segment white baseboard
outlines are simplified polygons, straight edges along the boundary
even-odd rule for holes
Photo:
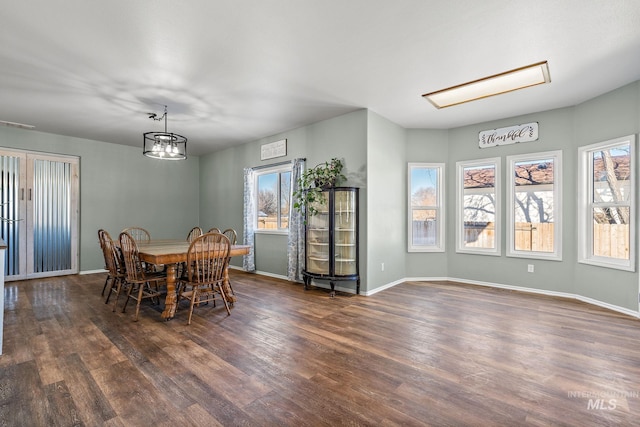
[[[414,281],[428,282],[441,281],[447,281],[496,288],[506,289],[516,291],[578,300],[590,304],[614,311],[640,319],[640,311],[636,311],[576,294],[509,285],[490,282],[486,282],[467,279],[444,277],[409,277],[394,281],[369,291],[361,291],[361,295],[366,296],[370,296],[405,282]],[[284,280],[289,280],[286,276],[257,270],[254,274],[258,274]],[[357,291],[353,288],[347,288],[339,286],[335,286],[336,291],[355,294]],[[103,273],[107,271],[103,269],[82,271],[81,270],[80,275],[88,274]],[[314,286],[319,288],[330,289],[330,284],[312,282]],[[229,265],[229,268],[242,271],[242,267]]]
[[[258,274],[270,277],[284,280],[288,280],[287,276],[271,273],[257,270],[251,273],[256,274]],[[244,271],[242,266],[235,266],[230,264],[228,268],[240,271]]]
[[[102,273],[107,273],[108,271],[104,269],[100,269],[96,270],[91,270],[81,271],[80,270],[79,275],[93,274]]]
[[[549,296],[559,297],[578,300],[587,303],[614,311],[637,318],[640,318],[640,312],[631,310],[627,308],[618,306],[576,294],[524,287],[487,282],[456,278],[411,278],[404,281],[440,281],[444,280],[454,282],[482,286],[505,289],[521,292],[531,293]]]
[[[368,296],[374,295],[375,294],[379,292],[400,284],[408,280],[409,279],[401,279],[376,288],[370,291],[361,292],[361,295]]]
[[[257,270],[254,274],[258,274],[270,277],[284,280],[288,280],[287,276],[283,275],[276,274],[262,271]]]

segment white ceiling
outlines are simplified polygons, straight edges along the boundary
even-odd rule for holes
[[[149,119],[147,112],[161,113],[165,104],[169,107],[168,130],[188,137],[190,154],[202,154],[264,137],[365,107],[406,128],[448,128],[572,105],[640,79],[640,0],[182,0],[120,0],[98,1],[4,0],[0,9],[0,120],[36,125],[36,130],[141,147],[142,132],[162,130],[163,124]],[[552,83],[440,110],[422,98],[422,94],[547,59]]]

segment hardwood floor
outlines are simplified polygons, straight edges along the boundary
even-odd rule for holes
[[[183,305],[173,321],[161,321],[161,307],[143,303],[139,323],[132,322],[133,310],[113,313],[100,295],[105,275],[99,274],[6,283],[4,355],[0,356],[0,426],[200,426],[233,425],[258,426],[407,426],[636,425],[640,416],[640,321],[580,302],[453,283],[408,282],[369,297],[341,294],[331,300],[323,289],[304,291],[301,285],[232,270],[232,283],[239,300],[228,317],[222,304],[196,308],[191,327],[186,325],[188,309]]]

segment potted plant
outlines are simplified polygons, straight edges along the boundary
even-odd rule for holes
[[[327,161],[305,171],[298,180],[298,190],[294,192],[293,196],[294,200],[294,208],[302,214],[306,208],[309,216],[316,215],[318,203],[323,204],[327,201],[322,195],[322,190],[337,186],[347,178],[342,173],[344,165],[341,159],[333,158],[329,161]]]

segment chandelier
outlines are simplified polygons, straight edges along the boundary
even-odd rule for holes
[[[164,114],[158,118],[156,113],[152,113],[148,117],[156,121],[160,121],[164,119],[164,132],[147,132],[143,134],[143,154],[148,157],[165,160],[181,160],[187,158],[186,147],[187,138],[177,134],[167,132],[167,107],[165,104],[164,109]]]

